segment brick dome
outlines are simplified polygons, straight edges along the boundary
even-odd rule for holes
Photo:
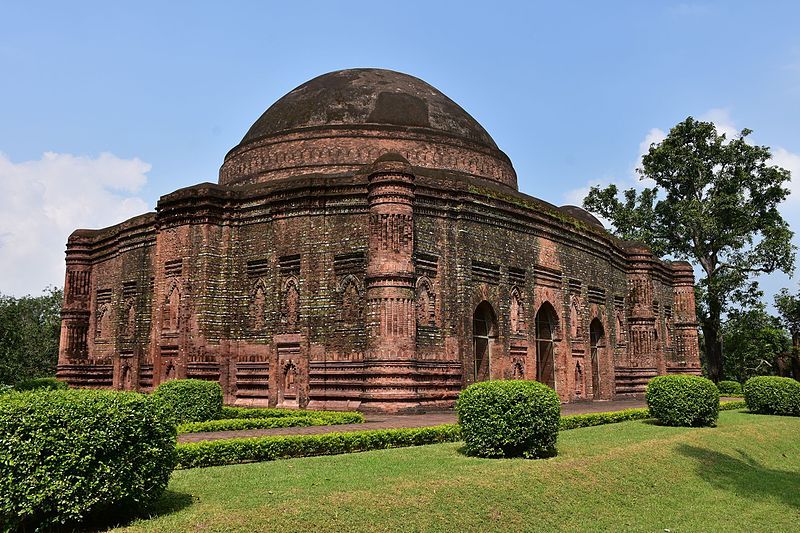
[[[347,69],[321,75],[299,86],[274,103],[252,126],[239,144],[246,144],[265,136],[288,131],[322,127],[371,125],[381,127],[417,128],[475,142],[497,150],[495,142],[479,123],[458,105],[431,85],[413,76],[385,69]]]
[[[413,166],[447,171],[488,180],[516,189],[516,176],[509,160],[482,126],[455,102],[427,83],[410,75],[383,69],[349,69],[324,74],[299,86],[270,106],[252,126],[239,144],[227,156],[220,172],[220,184],[246,184],[305,174],[349,174],[370,163],[383,152],[391,151],[401,153]]]

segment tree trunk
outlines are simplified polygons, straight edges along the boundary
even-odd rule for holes
[[[711,321],[704,321],[702,327],[705,345],[706,367],[709,379],[716,383],[720,382],[722,371],[722,344],[720,338],[720,328],[716,327]]]
[[[720,300],[709,294],[707,299],[709,316],[702,319],[702,327],[705,345],[706,359],[706,365],[708,376],[714,383],[718,383],[722,377],[723,359],[721,335],[721,312],[722,306]]]

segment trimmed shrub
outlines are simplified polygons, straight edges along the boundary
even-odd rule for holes
[[[68,388],[67,384],[52,377],[46,377],[42,378],[34,378],[21,381],[17,383],[14,387],[15,390],[20,391],[43,390],[63,390]]]
[[[321,417],[309,415],[290,417],[256,418],[241,418],[212,420],[201,422],[189,422],[178,425],[178,434],[200,432],[225,431],[256,429],[265,429],[291,427],[331,425],[358,423],[365,421],[361,413],[333,413],[323,413],[327,416]]]
[[[713,382],[705,378],[689,375],[668,375],[654,377],[648,384],[646,392],[646,398],[650,414],[664,425],[675,426],[714,426],[718,418],[720,401],[719,391]]]
[[[172,380],[159,385],[153,393],[154,397],[166,405],[172,414],[176,423],[180,424],[186,422],[199,422],[217,419],[222,411],[223,397],[222,389],[218,382],[190,379],[182,379],[180,380]]]
[[[744,399],[749,410],[755,413],[791,416],[800,416],[800,382],[789,377],[765,376],[759,376],[748,379],[744,386]]]
[[[262,419],[269,418],[292,417],[312,417],[322,419],[338,420],[343,416],[351,421],[345,422],[331,422],[334,423],[361,423],[365,420],[362,414],[354,411],[323,411],[277,408],[249,408],[224,406],[217,419],[232,419],[255,418]]]
[[[494,380],[474,384],[462,391],[457,399],[456,408],[465,443],[465,450],[468,454],[483,457],[516,457],[537,458],[555,456],[560,416],[560,401],[554,390],[539,382],[518,380]]]
[[[219,440],[180,444],[177,448],[179,468],[189,468],[242,463],[301,457],[350,453],[381,449],[415,446],[459,441],[461,437],[461,431],[458,425],[452,424],[431,427],[364,431],[315,435],[273,436]]]
[[[719,411],[731,410],[738,410],[746,408],[746,402],[742,400],[736,400],[734,401],[720,402]]]
[[[587,413],[583,414],[562,416],[560,420],[560,430],[568,430],[586,427],[617,423],[635,420],[641,420],[651,418],[648,408],[633,408],[614,412]]]
[[[741,396],[743,391],[742,386],[739,382],[736,381],[726,380],[718,382],[717,387],[719,391],[722,396]]]
[[[158,499],[166,487],[176,459],[176,432],[160,404],[141,394],[107,391],[67,390],[54,391],[15,392],[4,395],[0,401],[0,462],[3,472],[0,476],[0,525],[4,529],[45,529],[73,527],[84,519],[127,514],[146,508]]]

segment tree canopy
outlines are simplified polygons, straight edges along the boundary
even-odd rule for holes
[[[723,367],[725,377],[744,383],[748,378],[759,375],[773,375],[779,372],[779,360],[789,351],[790,341],[785,330],[777,318],[768,314],[763,304],[759,304],[744,310],[738,309],[731,311],[723,325],[722,332],[723,345],[725,352]]]
[[[745,128],[733,140],[718,131],[713,123],[688,118],[672,128],[663,142],[652,144],[637,171],[642,179],[653,184],[640,191],[632,188],[621,193],[614,184],[605,188],[593,187],[583,202],[586,209],[612,222],[615,233],[623,239],[640,241],[650,246],[655,254],[689,261],[702,268],[704,275],[698,281],[698,315],[704,334],[706,364],[711,378],[718,382],[722,373],[721,316],[735,302],[752,301],[757,293],[757,275],[778,270],[789,273],[793,270],[795,249],[791,243],[792,231],[777,209],[790,193],[786,186],[790,178],[790,172],[771,163],[770,147],[749,144],[746,139],[751,131]]]
[[[27,296],[19,298],[4,295],[0,295],[0,383],[12,385],[20,381],[31,378],[55,375],[57,361],[61,321],[60,314],[63,297],[61,289],[49,288],[40,297]]]
[[[792,374],[795,379],[800,379],[800,291],[795,295],[791,295],[787,289],[783,289],[775,298],[775,305],[781,315],[781,319],[784,326],[789,332],[792,338],[791,360]]]

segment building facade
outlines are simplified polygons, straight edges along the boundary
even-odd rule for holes
[[[484,379],[536,379],[553,387],[563,401],[618,398],[642,393],[649,378],[666,373],[700,373],[692,268],[688,263],[659,261],[645,246],[613,238],[592,215],[574,206],[557,207],[519,192],[513,166],[484,129],[458,105],[421,79],[377,68],[331,72],[301,85],[270,107],[226,156],[217,183],[202,183],[161,197],[155,211],[102,230],[77,230],[69,237],[58,376],[75,386],[147,391],[167,380],[186,377],[220,381],[228,404],[397,411],[451,406],[461,388]]]

